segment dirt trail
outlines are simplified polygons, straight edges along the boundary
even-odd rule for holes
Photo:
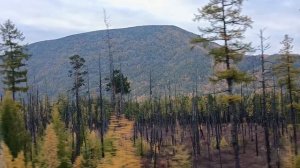
[[[141,161],[140,157],[136,155],[136,150],[133,145],[133,143],[131,139],[133,132],[133,125],[134,125],[133,121],[130,121],[123,116],[118,117],[114,115],[113,115],[110,120],[110,124],[108,130],[108,131],[105,137],[107,139],[111,139],[112,141],[112,145],[114,149],[110,152],[106,152],[105,154],[105,158],[101,160],[101,162],[98,167],[123,168],[130,168],[141,167]]]

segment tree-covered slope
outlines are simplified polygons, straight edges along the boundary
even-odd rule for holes
[[[195,74],[198,70],[199,78],[199,84],[205,83],[210,72],[211,60],[207,55],[207,50],[200,46],[191,50],[190,40],[197,35],[174,26],[141,26],[129,28],[111,30],[112,47],[115,64],[115,68],[119,68],[120,63],[122,63],[122,70],[128,77],[132,83],[133,93],[140,95],[148,94],[149,80],[150,69],[152,71],[154,91],[157,90],[161,91],[166,84],[170,81],[177,84],[178,90],[191,92],[196,79]],[[98,57],[101,56],[104,77],[108,77],[108,52],[106,40],[106,30],[91,32],[73,35],[59,39],[39,42],[32,44],[28,46],[31,57],[29,63],[29,71],[30,81],[51,95],[67,91],[71,86],[71,81],[68,77],[68,70],[70,69],[68,57],[74,54],[78,54],[86,59],[90,75],[89,75],[92,91],[96,91],[98,82]]]
[[[128,76],[131,83],[132,93],[139,96],[147,95],[149,92],[149,85],[150,71],[152,71],[153,86],[153,90],[157,95],[163,94],[169,82],[172,84],[172,88],[177,90],[177,92],[191,93],[197,82],[199,90],[209,81],[208,78],[211,74],[211,67],[212,63],[211,58],[207,55],[208,49],[202,46],[196,46],[192,51],[190,42],[196,35],[175,26],[140,26],[128,28],[110,30],[112,45],[112,52],[114,60],[114,66],[118,69],[121,63],[123,73]],[[106,30],[91,32],[73,35],[54,40],[42,41],[28,45],[28,51],[31,55],[28,65],[29,71],[29,85],[39,87],[41,92],[46,92],[52,96],[67,92],[71,88],[72,82],[68,76],[68,72],[70,68],[69,61],[69,57],[77,53],[85,59],[89,72],[90,86],[93,93],[97,92],[99,78],[98,67],[99,54],[101,58],[103,79],[108,76],[109,71],[108,60],[108,47],[106,41]],[[241,70],[248,71],[259,66],[260,58],[255,56],[246,56],[239,66]],[[269,60],[274,61],[277,55],[266,58]],[[205,89],[210,86],[206,85]]]

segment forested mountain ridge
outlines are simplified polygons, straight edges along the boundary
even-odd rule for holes
[[[210,73],[211,60],[207,55],[207,50],[199,46],[191,50],[190,40],[197,36],[194,34],[174,26],[140,26],[136,27],[110,30],[115,68],[119,68],[121,61],[122,70],[128,77],[132,83],[133,93],[139,95],[148,94],[150,70],[152,74],[154,90],[160,90],[165,87],[169,80],[173,83],[177,83],[179,88],[183,91],[191,91],[195,82],[194,77],[198,66],[199,80],[199,84],[203,84],[207,80]],[[55,40],[44,41],[31,44],[28,47],[31,57],[29,63],[29,72],[30,80],[37,85],[44,91],[45,88],[50,95],[55,95],[67,90],[72,85],[68,79],[68,60],[70,55],[78,54],[86,60],[89,70],[90,84],[92,91],[96,90],[98,82],[98,58],[101,54],[102,69],[104,77],[108,77],[109,70],[108,67],[108,47],[106,41],[106,30],[91,32],[73,35]]]
[[[208,49],[199,45],[192,50],[190,42],[196,35],[175,26],[166,25],[156,26],[152,25],[110,30],[115,69],[119,69],[121,63],[123,73],[127,75],[132,84],[132,93],[141,96],[148,94],[149,86],[150,71],[152,72],[153,86],[153,90],[158,92],[158,94],[163,94],[162,91],[166,89],[168,82],[173,83],[172,87],[177,88],[178,92],[191,93],[197,82],[199,89],[208,82],[208,78],[211,74],[211,57],[207,56]],[[71,88],[71,83],[68,79],[69,57],[75,54],[78,54],[86,59],[89,73],[90,85],[92,92],[96,92],[99,79],[98,76],[99,54],[101,58],[103,78],[108,77],[109,72],[108,65],[108,50],[106,34],[105,30],[91,32],[73,35],[54,40],[42,41],[28,45],[28,51],[31,55],[28,65],[29,69],[29,85],[33,85],[39,87],[41,92],[47,92],[49,95],[54,96]],[[240,64],[240,68],[245,71],[250,70],[258,65],[259,57],[247,56]],[[198,73],[198,80],[196,77]]]

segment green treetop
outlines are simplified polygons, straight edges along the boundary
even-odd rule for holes
[[[191,43],[196,43],[217,42],[221,43],[221,46],[212,46],[209,53],[214,59],[215,65],[222,67],[215,70],[212,78],[213,82],[226,81],[227,85],[227,94],[226,98],[228,103],[228,109],[232,117],[232,138],[231,142],[234,150],[235,160],[235,167],[240,167],[239,158],[238,133],[237,129],[238,119],[238,115],[235,108],[235,103],[238,99],[233,94],[233,89],[234,83],[239,83],[251,80],[250,79],[247,74],[238,70],[235,64],[241,60],[245,53],[251,50],[250,44],[242,42],[246,30],[251,27],[252,22],[250,18],[241,14],[243,0],[209,0],[208,4],[198,10],[198,14],[195,15],[195,21],[200,21],[209,26],[205,27],[199,27],[199,30],[204,34],[199,38],[193,39]]]
[[[23,33],[19,31],[13,23],[8,19],[5,23],[0,26],[0,34],[2,38],[2,42],[0,42],[0,46],[1,52],[0,53],[1,65],[0,63],[1,73],[4,75],[3,82],[6,86],[5,89],[12,92],[14,101],[15,99],[15,92],[26,92],[28,89],[28,87],[21,83],[27,82],[27,71],[25,67],[26,66],[25,61],[29,59],[29,55],[25,53],[25,47],[20,44],[24,39]]]
[[[128,78],[123,75],[123,73],[119,70],[114,70],[113,73],[113,81],[115,84],[116,89],[115,87],[116,94],[122,93],[123,94],[128,94],[130,91],[130,81],[129,83]],[[106,90],[108,91],[112,90],[111,89],[112,86],[110,81],[108,84],[107,82]],[[109,80],[107,77],[106,80]]]

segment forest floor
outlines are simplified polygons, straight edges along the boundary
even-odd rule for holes
[[[105,150],[105,158],[101,160],[98,167],[121,168],[137,168],[141,167],[146,168],[150,168],[154,167],[154,162],[156,162],[156,168],[230,168],[234,167],[234,157],[233,150],[230,144],[231,134],[231,129],[230,125],[222,125],[222,136],[220,144],[221,148],[220,151],[216,149],[216,142],[213,128],[209,135],[205,126],[201,127],[203,131],[203,135],[200,140],[200,153],[197,157],[193,156],[193,149],[191,139],[191,128],[188,127],[184,129],[177,124],[173,133],[169,129],[167,132],[165,128],[159,128],[161,131],[163,139],[160,147],[156,147],[156,161],[150,151],[150,146],[146,147],[146,142],[142,142],[145,148],[143,157],[139,156],[138,145],[139,147],[139,141],[145,141],[145,137],[141,140],[140,138],[136,139],[136,145],[133,141],[134,122],[127,119],[122,115],[118,117],[114,115],[110,118],[110,122],[107,133],[105,135],[106,145],[110,147]],[[256,154],[256,147],[254,126],[251,126],[244,124],[244,142],[241,130],[239,131],[240,159],[241,168],[263,168],[267,167],[265,142],[264,135],[263,127],[258,127],[257,133],[258,151],[258,157]],[[290,168],[296,167],[291,162],[293,153],[288,146],[289,145],[287,138],[284,138],[281,145],[280,151],[281,159],[281,167]],[[277,150],[274,150],[274,139],[270,128],[270,139],[272,163],[271,163],[272,167],[276,167]],[[5,167],[1,164],[3,159],[0,150],[0,168]],[[300,138],[298,138],[299,142],[300,144]]]
[[[202,127],[204,135],[201,140],[201,151],[197,158],[191,156],[193,151],[190,133],[188,129],[184,131],[177,126],[176,129],[176,134],[175,138],[177,142],[176,145],[172,145],[171,142],[170,133],[165,133],[163,143],[157,153],[157,168],[165,168],[170,167],[183,168],[187,168],[191,167],[196,168],[202,168],[206,167],[211,168],[230,168],[235,167],[234,156],[233,150],[230,143],[231,135],[231,130],[230,125],[224,125],[222,129],[223,133],[222,132],[221,151],[217,150],[215,146],[216,143],[215,136],[211,136],[210,142],[208,141],[206,128]],[[258,127],[257,135],[258,149],[258,157],[256,154],[256,148],[254,127],[252,127],[252,133],[249,127],[244,124],[244,142],[240,131],[239,138],[240,164],[241,168],[262,168],[267,167],[266,150],[265,145],[264,132],[262,127]],[[285,147],[287,141],[285,137],[285,142],[281,144],[280,151],[281,158],[279,159],[281,167],[293,167],[289,156],[293,156],[292,151],[287,150]],[[276,163],[277,159],[277,150],[274,149],[273,137],[270,129],[271,161],[272,167],[277,167]],[[153,155],[149,154],[143,158],[143,167],[148,168],[153,167]]]
[[[251,134],[247,128],[245,131],[246,133],[244,137],[244,143],[240,130],[239,142],[240,160],[240,164],[242,168],[260,168],[267,167],[266,150],[265,145],[264,132],[262,128],[258,128],[257,138],[258,142],[258,157],[256,154],[255,133]],[[226,145],[221,144],[221,148],[220,153],[212,144],[210,155],[209,155],[208,151],[204,145],[207,143],[207,140],[204,140],[203,147],[203,153],[195,163],[196,167],[212,167],[214,168],[219,167],[228,168],[235,167],[234,157],[234,153],[232,148],[230,138],[231,140],[231,130],[230,126],[224,126],[223,129],[223,141],[225,141]],[[274,167],[274,158],[272,164]],[[210,140],[215,142],[215,139]],[[270,141],[272,141],[271,136],[270,137]]]

